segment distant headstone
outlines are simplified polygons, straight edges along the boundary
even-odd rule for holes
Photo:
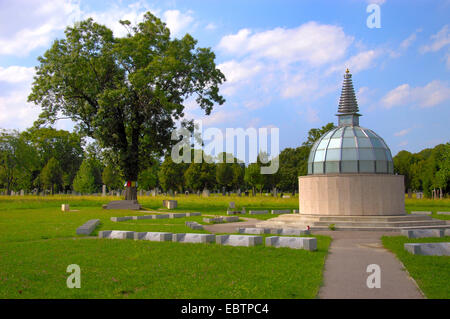
[[[293,214],[299,214],[299,210],[295,209],[293,210]]]
[[[437,215],[450,215],[450,212],[437,212]]]
[[[63,212],[67,212],[71,210],[70,209],[69,204],[62,204],[61,209]]]
[[[239,217],[237,216],[226,216],[222,218],[224,222],[237,222],[239,221]]]
[[[189,212],[191,213],[186,213],[186,217],[199,216],[201,216],[201,213],[199,212]]]
[[[234,209],[235,207],[235,202],[229,202],[229,208]]]
[[[24,196],[25,194],[23,188],[20,192],[20,196]]]
[[[110,220],[114,222],[119,222],[128,220],[132,220],[134,218],[131,216],[126,216],[124,217],[111,217]]]
[[[163,206],[168,209],[173,209],[177,208],[177,201],[175,200],[163,200]]]
[[[246,214],[246,210],[245,207],[243,207],[241,213],[242,214]]]
[[[102,185],[102,196],[106,196],[106,185]]]
[[[404,246],[405,250],[406,250],[412,254],[417,255],[440,256],[450,256],[450,243],[448,242],[441,242],[439,243],[405,243]]]
[[[205,188],[202,193],[202,196],[205,197],[209,197],[210,195],[210,191],[209,190]]]
[[[184,213],[169,213],[168,216],[169,214],[169,218],[173,219],[176,218],[181,218],[186,217],[186,214]]]
[[[290,198],[290,195],[283,195],[282,198]]]
[[[187,221],[186,220],[185,225],[194,230],[204,230],[203,225],[200,224],[194,221],[195,222]]]

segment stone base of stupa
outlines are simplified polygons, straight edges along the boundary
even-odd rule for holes
[[[405,202],[404,183],[402,175],[383,174],[336,174],[334,175],[312,175],[299,177],[299,214],[286,214],[258,223],[255,227],[268,228],[290,228],[305,229],[309,226],[313,230],[326,230],[330,228],[337,230],[355,230],[394,231],[404,229],[439,228],[450,228],[446,221],[433,219],[429,216],[407,215],[405,211]]]
[[[309,225],[310,230],[329,230],[331,226],[335,230],[377,231],[398,231],[405,229],[450,229],[450,225],[444,220],[440,220],[434,219],[429,216],[415,215],[381,216],[346,216],[318,215],[287,214],[255,224],[259,228],[284,228],[307,229]]]

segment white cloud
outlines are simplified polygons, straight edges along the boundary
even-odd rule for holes
[[[241,29],[238,33],[230,35],[224,36],[217,47],[232,54],[243,55],[247,54],[255,57],[266,58],[284,64],[301,61],[314,65],[320,65],[334,61],[344,57],[348,48],[353,41],[353,37],[346,35],[341,27],[332,25],[319,24],[315,22],[309,22],[292,29],[278,28],[266,31],[254,33],[249,29]]]
[[[435,80],[422,87],[411,88],[409,84],[403,84],[394,89],[389,92],[382,98],[381,102],[386,108],[390,108],[407,104],[417,104],[418,106],[423,108],[436,106],[450,99],[450,88],[447,83]]]
[[[376,4],[381,5],[385,3],[387,1],[385,0],[367,0],[366,2],[369,4]]]
[[[217,25],[213,23],[210,23],[206,25],[205,29],[208,30],[215,30],[217,27]]]
[[[432,42],[431,44],[422,46],[420,50],[422,53],[431,52],[435,52],[446,46],[450,44],[450,30],[449,25],[445,25],[439,32],[431,36]]]
[[[26,102],[29,92],[28,88],[23,88],[14,90],[0,96],[0,127],[11,129],[24,129],[32,125],[37,118],[40,112],[40,107],[34,105],[34,104]]]
[[[179,35],[179,33],[190,25],[195,20],[192,16],[193,12],[192,11],[188,11],[184,13],[183,13],[178,10],[168,10],[163,13],[163,19],[167,25],[167,26],[170,30],[172,35]]]
[[[394,136],[398,136],[399,137],[404,136],[410,132],[411,130],[411,128],[407,129],[404,129],[395,133],[394,132]]]
[[[15,83],[20,83],[22,82],[31,83],[32,80],[35,73],[35,71],[34,67],[12,66],[4,68],[0,66],[0,82]]]
[[[64,1],[58,0],[37,0],[33,1],[25,0],[17,0],[13,1],[0,1],[0,54],[7,55],[27,56],[34,49],[47,46],[54,38],[57,32],[63,30],[67,24],[71,24],[80,14],[79,2],[68,0]]]

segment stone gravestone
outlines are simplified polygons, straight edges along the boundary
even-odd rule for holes
[[[102,185],[102,196],[106,196],[106,185]]]
[[[229,202],[229,208],[231,209],[235,209],[235,202]]]
[[[23,188],[20,192],[20,196],[24,196],[25,194]]]
[[[210,191],[209,190],[205,188],[203,191],[202,196],[205,197],[209,197],[210,195]]]

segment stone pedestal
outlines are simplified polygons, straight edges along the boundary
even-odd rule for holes
[[[311,215],[346,216],[378,216],[401,215],[405,215],[404,190],[404,176],[400,175],[382,174],[337,174],[335,175],[317,175],[303,176],[299,177],[299,196],[300,214]]]

